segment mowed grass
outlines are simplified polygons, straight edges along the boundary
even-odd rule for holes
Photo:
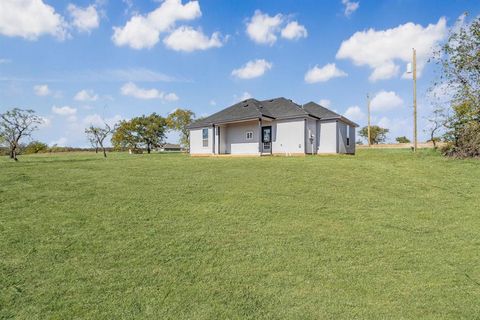
[[[193,158],[179,154],[129,155],[112,153],[107,160],[96,154],[71,154],[23,156],[17,164],[0,158],[0,318],[35,319],[227,319],[450,318],[480,318],[480,161],[447,160],[428,149],[414,155],[408,150],[360,150],[356,156],[322,156],[297,158],[275,157],[249,158]]]

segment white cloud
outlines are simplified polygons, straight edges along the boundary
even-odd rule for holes
[[[169,101],[175,101],[179,100],[179,97],[174,93],[166,93],[163,98],[164,100]]]
[[[270,16],[267,14],[263,14],[260,10],[256,10],[252,18],[247,23],[247,34],[254,42],[262,44],[269,44],[271,45],[276,42],[277,38],[276,34],[280,29],[281,24],[282,24],[284,19],[282,15],[278,14],[274,16]]]
[[[43,84],[45,85],[36,85],[33,87],[34,91],[37,96],[46,96],[50,94],[51,94],[51,92],[48,86],[48,85]]]
[[[89,125],[97,126],[102,126],[106,123],[107,124],[113,128],[115,124],[124,119],[125,118],[120,115],[116,115],[112,117],[108,118],[104,118],[97,114],[90,114],[92,115],[87,115],[82,121],[82,122],[84,126],[91,126]]]
[[[67,26],[62,16],[55,12],[53,7],[44,3],[43,0],[2,0],[0,3],[0,34],[11,37],[21,37],[30,40],[34,40],[43,35],[51,35],[61,40],[67,36]]]
[[[91,32],[91,30],[98,28],[100,22],[100,18],[95,5],[91,5],[87,7],[83,8],[77,6],[73,4],[69,4],[67,8],[69,12],[72,19],[72,25],[77,28],[81,32]]]
[[[132,82],[128,82],[121,87],[121,94],[127,96],[135,97],[135,98],[148,100],[149,99],[160,99],[168,101],[175,101],[179,99],[175,93],[165,93],[160,91],[156,89],[144,89],[139,87]]]
[[[40,116],[40,119],[41,123],[39,124],[39,128],[46,128],[50,127],[52,123],[50,118],[42,116]]]
[[[82,90],[78,92],[77,92],[75,96],[74,97],[75,100],[80,101],[94,101],[98,100],[98,95],[96,94],[91,90]]]
[[[52,108],[52,112],[55,114],[63,116],[71,116],[76,115],[78,109],[67,106],[59,107],[53,106]]]
[[[305,82],[309,83],[324,82],[336,77],[344,77],[348,75],[348,74],[341,70],[337,68],[334,63],[330,63],[320,68],[318,65],[307,71],[305,75]]]
[[[258,59],[256,60],[248,61],[245,65],[240,68],[233,70],[231,74],[236,77],[242,79],[250,79],[262,76],[264,73],[272,68],[272,63],[269,62],[263,59]]]
[[[380,127],[389,129],[389,132],[387,136],[387,141],[395,141],[395,137],[404,136],[411,139],[413,130],[411,119],[407,118],[397,118],[391,119],[387,117],[382,117],[375,123]]]
[[[406,63],[411,62],[412,58],[412,48],[416,48],[417,52],[417,75],[420,76],[421,72],[433,50],[447,34],[446,18],[440,18],[436,24],[430,24],[424,28],[422,25],[410,22],[391,29],[377,31],[373,29],[357,32],[348,39],[342,42],[336,56],[339,59],[350,59],[355,65],[360,66],[368,65],[372,70],[369,80],[374,81],[382,79],[388,79],[397,76],[400,69],[396,62],[399,61]]]
[[[371,101],[371,111],[386,111],[397,108],[403,106],[404,102],[401,97],[400,97],[393,91],[381,91],[377,93]]]
[[[331,107],[331,100],[327,99],[321,99],[319,102],[320,105],[324,107],[329,108]]]
[[[259,44],[273,45],[277,40],[279,35],[284,38],[290,40],[298,39],[303,37],[307,37],[307,29],[296,21],[289,22],[287,17],[279,13],[273,16],[263,13],[259,10],[256,10],[251,18],[246,22],[246,32],[250,39]]]
[[[209,104],[212,106],[216,106],[217,105],[216,101],[212,99],[213,100],[210,100]]]
[[[360,121],[364,119],[365,117],[365,115],[359,106],[351,106],[345,111],[344,116],[349,119],[353,121]]]
[[[69,122],[74,122],[77,120],[76,116],[77,110],[78,109],[67,106],[59,107],[53,106],[52,108],[52,112],[55,114],[66,117]]]
[[[282,29],[281,34],[282,37],[291,40],[302,38],[306,38],[308,34],[306,29],[303,25],[299,25],[297,21],[293,21],[284,26],[286,27]]]
[[[0,58],[0,64],[7,64],[11,62],[11,60],[9,59]]]
[[[240,101],[243,101],[249,99],[253,97],[249,92],[244,92],[243,94],[239,96],[235,94],[233,97],[234,103],[236,103]]]
[[[344,12],[345,16],[349,17],[350,15],[356,11],[359,7],[359,2],[357,2],[346,0],[342,0],[342,4],[343,4],[345,8]]]
[[[175,30],[164,39],[165,45],[169,48],[176,51],[180,51],[191,52],[197,50],[206,50],[210,48],[221,47],[223,44],[220,38],[220,34],[217,32],[213,33],[210,38],[206,35],[200,30],[197,30],[187,26],[181,26]]]
[[[55,146],[65,147],[68,141],[69,140],[65,137],[62,137],[57,140],[50,142],[50,146],[52,146],[57,145]]]
[[[151,48],[157,44],[159,40],[160,33],[165,32],[173,28],[176,22],[181,20],[185,21],[195,19],[201,16],[200,6],[198,1],[190,1],[184,4],[179,0],[165,0],[157,9],[145,15],[136,14],[122,27],[113,27],[114,33],[112,37],[113,42],[118,46],[129,46],[135,49]]]

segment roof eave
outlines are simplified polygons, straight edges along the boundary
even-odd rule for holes
[[[270,116],[264,115],[260,115],[262,116],[248,117],[244,118],[232,119],[221,121],[215,121],[196,124],[194,123],[186,127],[189,129],[195,129],[202,128],[214,125],[220,125],[224,124],[242,122],[253,121],[262,118],[267,118],[273,120],[277,119],[275,118]]]

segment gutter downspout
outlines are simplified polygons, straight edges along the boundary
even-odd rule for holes
[[[305,117],[304,122],[304,153],[307,154],[307,120]]]

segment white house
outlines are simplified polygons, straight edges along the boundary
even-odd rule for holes
[[[355,154],[355,129],[358,125],[346,118],[313,102],[308,103],[302,106],[282,97],[274,99],[259,101],[255,99],[247,99],[220,111],[206,118],[196,121],[189,126],[190,132],[190,153],[195,156],[228,154],[233,155],[294,155],[317,154]]]

